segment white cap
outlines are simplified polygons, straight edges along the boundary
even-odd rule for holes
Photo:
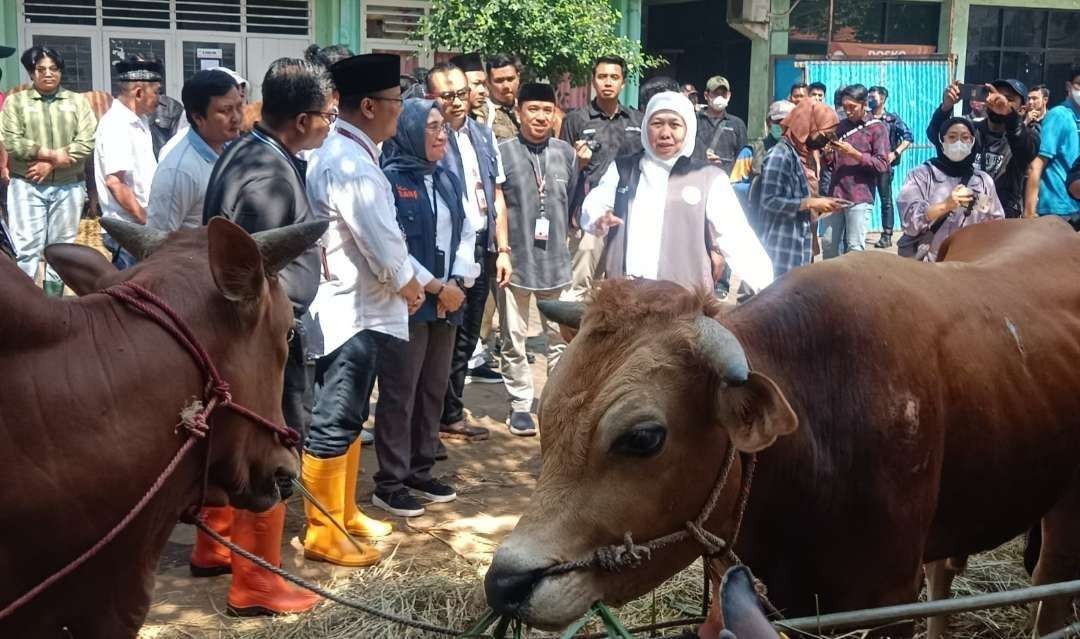
[[[239,74],[235,71],[227,67],[219,66],[210,70],[215,70],[224,72],[231,76],[238,85],[246,85],[247,81]]]

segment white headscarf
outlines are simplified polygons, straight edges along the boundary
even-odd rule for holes
[[[680,93],[670,91],[666,91],[654,95],[647,104],[641,129],[641,142],[647,158],[658,164],[664,166],[669,170],[673,167],[678,158],[683,156],[690,157],[695,149],[697,122],[695,109],[689,99]],[[683,120],[686,130],[686,135],[679,153],[671,158],[666,160],[659,158],[650,145],[648,135],[649,123],[654,114],[664,111],[673,112]]]

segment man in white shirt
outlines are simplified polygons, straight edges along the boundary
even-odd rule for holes
[[[237,84],[230,75],[217,70],[198,72],[184,84],[182,98],[187,118],[191,126],[162,158],[154,175],[147,211],[147,226],[168,232],[183,228],[194,228],[202,225],[204,201],[208,184],[215,165],[227,143],[239,138],[242,115],[242,99]]]
[[[465,212],[476,232],[476,258],[482,269],[474,285],[468,289],[463,320],[457,332],[449,382],[440,423],[440,434],[445,437],[476,441],[488,438],[488,430],[465,421],[463,394],[467,374],[473,382],[503,383],[502,377],[485,365],[470,370],[469,361],[479,340],[485,307],[492,285],[508,286],[512,272],[506,206],[502,188],[505,178],[499,153],[490,130],[468,117],[468,96],[467,77],[461,68],[447,62],[432,67],[426,79],[428,94],[438,103],[450,129],[447,154],[439,164],[455,175],[463,186]],[[474,64],[481,64],[477,55]]]
[[[120,84],[120,92],[98,124],[95,136],[95,182],[103,217],[146,224],[151,183],[157,164],[154,153],[152,135],[146,118],[156,110],[162,77],[162,65],[156,61],[130,57],[116,65]],[[122,270],[134,265],[136,259],[105,234],[102,239],[106,247],[112,252],[113,264]]]
[[[390,533],[390,525],[366,518],[355,505],[356,474],[359,470],[360,428],[366,422],[380,344],[391,339],[408,340],[408,316],[423,304],[425,297],[396,218],[395,200],[389,183],[379,167],[379,144],[394,135],[402,106],[399,83],[400,59],[392,54],[369,54],[350,57],[336,63],[329,69],[340,97],[340,114],[335,127],[323,145],[312,154],[307,173],[307,194],[317,216],[329,219],[330,227],[323,239],[323,280],[310,310],[322,332],[312,342],[313,355],[318,355],[315,377],[315,401],[310,432],[304,449],[303,478],[306,488],[317,495],[335,519],[351,533],[372,540]],[[372,563],[321,513],[308,507],[308,529],[305,541],[305,553],[339,565],[356,566]]]

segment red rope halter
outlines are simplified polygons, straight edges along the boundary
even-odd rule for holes
[[[181,461],[200,439],[206,438],[210,428],[208,419],[215,410],[224,407],[274,432],[285,447],[295,447],[300,441],[300,436],[294,429],[270,421],[241,405],[234,403],[227,383],[221,376],[209,355],[184,321],[165,301],[148,290],[132,282],[125,282],[103,290],[106,294],[148,317],[160,326],[187,350],[207,379],[202,402],[195,402],[181,413],[181,418],[176,431],[185,430],[189,436],[145,494],[109,532],[90,548],[17,599],[0,610],[0,620],[7,618],[58,581],[67,576],[97,554],[137,517],[149,502],[160,490],[179,465]]]

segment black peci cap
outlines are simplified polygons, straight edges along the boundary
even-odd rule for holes
[[[342,97],[369,95],[376,92],[400,86],[400,57],[392,54],[361,54],[343,59],[333,64],[329,69],[335,86]]]
[[[551,84],[533,83],[529,83],[523,85],[520,89],[518,99],[519,104],[529,101],[539,101],[556,103],[556,97],[554,88]]]

